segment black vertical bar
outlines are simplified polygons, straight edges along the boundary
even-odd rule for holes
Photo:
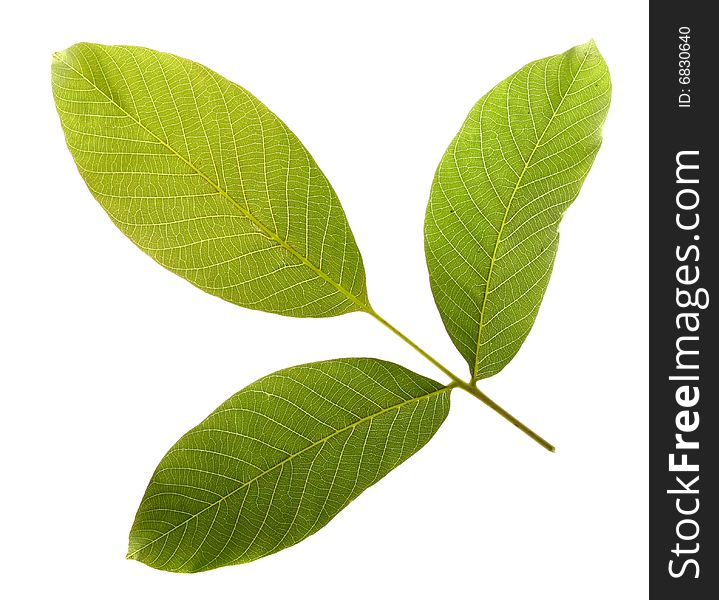
[[[650,450],[650,598],[655,599],[707,600],[719,598],[719,539],[716,516],[719,511],[719,354],[716,316],[719,309],[719,237],[717,179],[719,172],[716,147],[719,130],[716,117],[719,95],[715,94],[718,32],[715,27],[712,2],[652,2],[650,10]]]

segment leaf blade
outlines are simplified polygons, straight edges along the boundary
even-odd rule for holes
[[[362,259],[336,193],[305,148],[284,123],[247,91],[199,64],[168,54],[131,46],[106,46],[82,43],[55,54],[52,67],[53,94],[69,148],[88,187],[118,227],[156,261],[207,292],[244,307],[293,316],[333,316],[367,308],[368,304]]]
[[[422,447],[438,429],[449,410],[449,389],[398,365],[375,359],[340,359],[292,367],[261,379],[236,394],[177,442],[161,461],[147,489],[131,531],[128,556],[164,570],[194,572],[253,560],[293,545],[320,529],[354,498]]]
[[[425,249],[433,296],[449,335],[469,365],[474,381],[497,374],[515,355],[533,325],[552,270],[558,244],[558,226],[565,211],[578,194],[601,143],[601,127],[608,111],[611,88],[607,66],[592,41],[561,54],[530,63],[503,81],[477,102],[442,158],[434,178],[425,221]]]

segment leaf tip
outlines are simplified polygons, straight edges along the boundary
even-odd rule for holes
[[[599,50],[595,38],[590,38],[587,42],[579,46],[578,48],[581,49],[586,56],[597,55],[602,56]]]
[[[134,526],[133,529],[130,533],[129,537],[127,550],[125,558],[127,560],[131,560],[140,562],[144,562],[140,555],[140,550],[142,550],[142,543],[138,541],[134,534]]]
[[[125,558],[127,560],[137,560],[136,556],[137,552],[136,550],[133,550],[133,547],[132,540],[128,546],[128,547]]]
[[[70,64],[72,61],[73,56],[75,56],[78,51],[91,44],[84,42],[78,42],[60,51],[52,52],[52,56],[53,64],[57,62],[66,64]]]

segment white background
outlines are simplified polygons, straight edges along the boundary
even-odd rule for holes
[[[1,459],[0,596],[7,598],[348,598],[635,599],[647,597],[647,7],[645,2],[326,2],[124,2],[9,3],[2,15],[2,186],[0,332]],[[287,123],[311,151],[340,196],[364,258],[373,306],[454,370],[466,374],[466,366],[445,333],[431,296],[423,253],[422,224],[431,179],[439,159],[473,103],[493,85],[532,59],[563,51],[594,36],[611,69],[614,91],[603,147],[579,197],[565,217],[555,271],[533,331],[512,364],[481,387],[559,448],[551,455],[471,397],[457,393],[447,422],[424,450],[363,495],[320,532],[299,545],[254,563],[191,576],[163,573],[124,558],[129,527],[152,470],[169,446],[228,396],[264,374],[293,364],[342,356],[378,356],[441,379],[441,374],[364,314],[322,320],[296,320],[242,309],[203,293],[158,266],[121,235],[88,192],[67,151],[50,93],[50,53],[80,41],[144,45],[195,59],[251,90]]]

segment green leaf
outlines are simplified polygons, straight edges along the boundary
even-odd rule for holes
[[[362,260],[338,197],[308,152],[283,122],[247,91],[196,62],[143,48],[80,43],[53,56],[52,87],[67,144],[88,187],[118,227],[154,260],[207,292],[244,307],[299,317],[324,317],[365,309],[368,304]]]
[[[608,68],[592,40],[565,53],[532,62],[496,86],[475,105],[438,166],[431,191],[425,224],[425,248],[433,295],[449,335],[469,365],[474,380],[495,375],[514,357],[533,325],[551,273],[559,239],[558,228],[562,215],[578,194],[601,143],[601,130],[610,102],[611,86]]]
[[[396,364],[366,357],[325,361],[288,368],[258,380],[230,398],[199,425],[182,437],[161,461],[150,482],[131,531],[128,558],[139,560],[154,568],[179,572],[195,572],[254,560],[297,543],[322,527],[353,499],[418,450],[432,437],[448,414],[450,389]]]

